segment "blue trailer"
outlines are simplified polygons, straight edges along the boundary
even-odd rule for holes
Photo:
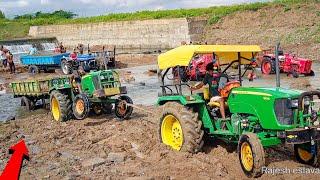
[[[64,68],[65,64],[68,64],[68,61],[70,53],[64,53],[62,54],[58,54],[43,56],[36,56],[30,55],[22,56],[21,55],[20,60],[23,65],[27,65],[29,68],[29,73],[38,73],[41,71],[39,70],[44,70],[46,72],[54,71],[55,69],[60,68],[63,70],[63,66]]]

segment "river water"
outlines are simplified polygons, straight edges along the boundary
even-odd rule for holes
[[[155,104],[157,100],[158,95],[161,90],[160,87],[160,83],[156,74],[152,75],[148,74],[148,70],[152,69],[156,69],[157,65],[148,65],[144,66],[141,66],[123,69],[119,70],[125,72],[130,71],[135,80],[129,83],[121,83],[128,88],[128,94],[133,100],[134,104],[151,105]],[[0,92],[0,121],[16,115],[18,111],[20,104],[20,98],[15,98],[10,94],[4,94]],[[287,74],[281,74],[281,87],[290,88],[291,84],[293,83],[297,84],[302,83],[309,82],[313,88],[320,88],[320,78],[318,77],[320,74],[320,63],[313,63],[313,69],[317,75],[313,77],[307,77],[301,76],[298,78],[287,77]],[[260,69],[255,70],[259,77],[252,82],[249,82],[247,78],[244,77],[243,86],[250,87],[262,86],[263,87],[274,87],[276,83],[275,79],[275,75],[261,75]],[[0,83],[4,83],[3,78],[2,80],[0,76]],[[23,77],[28,74],[22,74],[19,76]],[[185,87],[184,91],[188,91]]]

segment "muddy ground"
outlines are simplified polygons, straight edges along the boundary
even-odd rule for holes
[[[195,154],[176,152],[159,143],[157,130],[159,126],[157,118],[160,109],[153,106],[140,106],[153,112],[152,114],[136,110],[130,120],[120,121],[115,118],[113,114],[109,115],[93,116],[82,121],[73,120],[61,123],[53,121],[46,110],[38,110],[30,114],[26,114],[28,117],[6,123],[0,124],[0,169],[3,169],[9,157],[7,149],[21,139],[25,140],[30,152],[30,161],[25,161],[21,173],[21,179],[136,179],[246,179],[239,165],[235,146],[229,145],[212,139],[206,142],[203,152]],[[307,167],[295,162],[291,149],[280,147],[267,150],[267,168],[287,168],[291,169]],[[320,174],[280,174],[274,175],[264,174],[261,179],[305,179],[318,179]]]

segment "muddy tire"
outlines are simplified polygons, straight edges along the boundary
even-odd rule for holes
[[[238,143],[238,152],[240,164],[242,169],[248,178],[249,177],[258,177],[262,175],[262,167],[265,166],[265,153],[262,145],[260,140],[259,139],[256,134],[252,133],[246,133],[242,135],[241,136]]]
[[[24,95],[21,99],[21,105],[25,110],[30,111],[34,110],[35,106],[34,107],[34,102],[30,100],[30,99],[25,96]]]
[[[32,66],[29,66],[28,71],[29,73],[34,74],[38,74],[40,71],[38,67],[34,65],[30,65]]]
[[[72,108],[71,110],[72,104],[68,96],[58,91],[55,90],[50,93],[50,109],[52,116],[53,119],[57,121],[66,121],[70,119],[71,118]]]
[[[89,114],[90,110],[90,102],[88,96],[84,94],[79,94],[77,95],[76,95],[73,101],[72,108],[74,117],[78,120],[82,120],[86,118]]]
[[[61,62],[61,69],[64,74],[69,75],[67,74],[72,74],[72,67],[71,62],[70,64],[67,60],[63,59]]]
[[[315,148],[315,150],[316,154],[312,154],[311,151],[311,143],[307,143],[303,144],[295,144],[294,147],[294,153],[296,160],[300,163],[309,165],[314,166],[320,165],[318,163],[318,145],[316,144],[314,148]]]
[[[163,107],[162,113],[160,118],[159,129],[159,136],[160,142],[165,144],[175,150],[185,152],[195,153],[200,152],[204,143],[203,140],[204,132],[202,128],[202,121],[198,119],[198,113],[194,112],[186,107],[178,103],[174,102],[167,102]]]
[[[128,104],[126,103],[133,104],[133,102],[131,98],[125,95],[121,95],[117,101],[116,100],[115,107],[115,114],[120,120],[124,119],[128,119],[131,115],[133,111],[133,107],[125,105]]]
[[[261,72],[264,74],[275,74],[276,69],[276,65],[274,60],[273,60],[269,57],[264,57],[264,58],[261,63]]]

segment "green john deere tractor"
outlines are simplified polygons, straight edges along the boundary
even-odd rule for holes
[[[15,97],[21,97],[21,105],[26,107],[31,111],[40,99],[44,102],[49,98],[51,114],[54,120],[59,121],[66,121],[73,117],[80,120],[86,118],[91,111],[98,115],[104,112],[109,113],[112,111],[114,103],[114,111],[116,116],[120,119],[128,119],[132,113],[133,109],[129,104],[133,104],[132,99],[124,94],[128,93],[125,86],[121,86],[118,73],[113,70],[104,70],[100,71],[91,72],[81,78],[80,87],[77,84],[72,76],[51,77],[42,79],[36,79],[13,82],[10,84]]]
[[[160,70],[162,70],[162,93],[158,99],[157,103],[162,109],[159,125],[159,133],[161,142],[169,146],[174,150],[195,153],[201,150],[204,143],[202,138],[206,135],[215,139],[220,139],[228,143],[233,143],[238,145],[238,153],[241,166],[245,174],[249,177],[256,177],[262,175],[262,167],[265,166],[265,148],[285,143],[294,145],[294,151],[297,161],[306,164],[318,166],[318,141],[320,140],[319,111],[315,106],[317,99],[320,99],[320,91],[314,91],[306,92],[281,88],[241,87],[242,83],[242,79],[247,69],[242,73],[241,64],[249,64],[254,58],[257,52],[261,51],[259,46],[212,45],[191,45],[189,46],[182,46],[162,54],[158,58],[158,65]],[[187,83],[183,84],[181,80],[173,85],[165,82],[167,76],[170,69],[188,65],[193,56],[197,54],[207,54],[214,53],[218,57],[219,64],[228,66],[220,73],[226,73],[226,70],[235,63],[238,64],[238,71],[237,81],[231,81],[227,79],[220,79],[220,82],[225,81],[223,86],[220,91],[222,97],[225,98],[227,119],[222,119],[219,113],[220,103],[209,103],[209,100],[206,89],[201,93],[182,93],[190,90]]]

